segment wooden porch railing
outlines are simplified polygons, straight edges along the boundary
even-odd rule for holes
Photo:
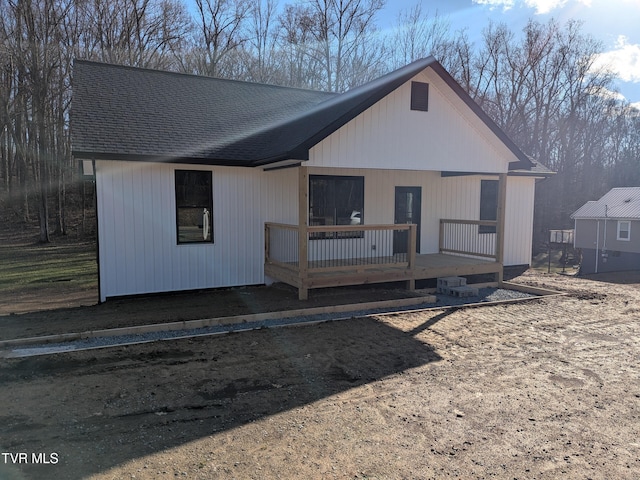
[[[416,225],[378,225],[314,226],[306,227],[306,242],[300,242],[300,228],[296,225],[273,223],[265,223],[265,262],[291,270],[303,272],[321,272],[356,271],[390,265],[411,268],[415,266],[416,250]],[[299,254],[301,245],[306,254],[306,262],[303,254],[302,263]]]
[[[440,219],[439,252],[490,258],[498,260],[498,237],[497,233],[498,221],[483,221]]]
[[[437,271],[437,277],[461,273],[460,262],[453,262],[450,268],[443,265],[441,258],[430,266],[425,266],[424,260],[417,266],[416,255],[417,225],[377,225],[313,226],[272,223],[265,223],[265,273],[271,277],[297,287],[299,299],[306,299],[309,289],[326,287],[390,281],[407,281],[408,289],[414,289],[416,279],[435,278],[428,275]],[[464,264],[468,274],[497,272],[496,267],[501,265],[500,257],[499,224],[495,221],[455,220],[442,219],[440,223],[440,253],[476,257],[480,264]]]
[[[299,227],[294,225],[275,223],[265,223],[265,233],[264,237],[265,243],[265,263],[269,263],[293,270],[297,270],[299,265]]]

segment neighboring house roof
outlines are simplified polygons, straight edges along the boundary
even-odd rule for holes
[[[572,214],[570,218],[577,219],[602,219],[606,218],[621,219],[640,219],[640,187],[622,187],[618,188],[614,188],[597,201],[589,201]]]
[[[432,68],[508,148],[518,160],[509,166],[513,169],[531,170],[535,165],[506,135],[432,56],[415,62],[343,94],[336,94],[121,66],[76,60],[74,64],[73,89],[71,116],[72,152],[76,158],[95,159],[158,161],[217,165],[256,166],[265,165],[288,159],[308,160],[309,149],[425,69]]]

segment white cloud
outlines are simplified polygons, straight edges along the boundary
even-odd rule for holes
[[[501,7],[505,10],[511,9],[514,5],[515,1],[513,0],[472,0],[476,4],[488,6],[492,9],[494,8]]]
[[[569,3],[575,3],[587,6],[591,6],[591,0],[517,0],[521,3],[530,8],[534,8],[537,14],[546,14],[563,7]],[[505,11],[513,8],[516,4],[516,0],[473,0],[474,3],[488,6],[493,9],[493,8],[502,7]]]
[[[550,12],[558,8],[564,7],[568,0],[526,0],[525,4],[529,7],[536,9],[536,14],[545,14]]]
[[[630,44],[626,36],[620,35],[614,49],[610,51],[600,54],[595,58],[594,67],[607,68],[623,81],[627,82],[640,83],[640,44]]]

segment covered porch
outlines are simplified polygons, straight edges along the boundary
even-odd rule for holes
[[[408,289],[414,289],[416,280],[430,279],[444,276],[490,274],[496,274],[496,281],[502,281],[504,242],[506,174],[498,174],[497,211],[496,220],[439,219],[439,231],[433,228],[421,228],[415,223],[377,224],[373,225],[361,224],[358,220],[349,225],[309,225],[309,181],[307,168],[298,166],[298,224],[267,222],[264,227],[265,251],[264,274],[271,278],[291,285],[298,289],[300,299],[307,299],[309,289],[363,284],[405,281]],[[420,252],[420,235],[437,239],[438,251]]]

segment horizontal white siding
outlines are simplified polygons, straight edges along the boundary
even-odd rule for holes
[[[630,240],[618,240],[618,219],[612,218],[606,219],[575,219],[575,247],[580,248],[594,249],[597,248],[607,250],[634,253],[640,253],[640,221],[624,219],[621,221],[630,222]]]
[[[428,69],[417,76],[415,80],[429,83],[429,111],[411,111],[410,106],[411,82],[406,83],[339,129],[311,149],[308,166],[379,169],[422,170],[498,173],[507,172],[509,162],[518,160],[484,123],[480,121],[473,111],[461,101],[441,79]]]

